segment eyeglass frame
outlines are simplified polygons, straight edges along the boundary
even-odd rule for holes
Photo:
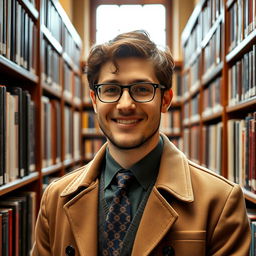
[[[137,83],[126,84],[128,85],[123,85],[116,83],[108,83],[94,84],[94,90],[99,100],[104,103],[115,103],[119,101],[123,94],[123,89],[126,89],[127,87],[130,96],[135,102],[140,103],[145,103],[150,102],[154,99],[156,90],[158,88],[162,89],[166,89],[167,88],[163,85],[155,83],[149,82],[135,82]],[[152,85],[154,89],[154,93],[153,94],[152,99],[145,101],[139,101],[135,99],[134,98],[131,94],[131,89],[133,85],[137,85],[140,84],[148,84]],[[98,88],[103,85],[115,85],[120,87],[121,88],[121,92],[117,100],[111,101],[104,101],[99,97]]]

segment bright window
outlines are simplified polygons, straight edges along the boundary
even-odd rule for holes
[[[160,4],[155,4],[133,5],[131,4],[127,5],[99,5],[96,11],[96,43],[102,43],[112,39],[117,35],[121,33],[130,31],[134,30],[138,30],[142,29],[147,31],[154,42],[161,47],[166,47],[166,11],[165,6]]]

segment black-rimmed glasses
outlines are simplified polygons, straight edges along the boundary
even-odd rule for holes
[[[152,101],[154,99],[155,93],[157,88],[163,89],[167,88],[164,86],[159,84],[148,82],[136,82],[138,83],[134,83],[127,85],[122,85],[115,83],[108,83],[96,84],[94,85],[96,93],[100,101],[106,103],[113,103],[119,101],[122,95],[123,91],[123,89],[127,88],[132,99],[136,102],[143,103]]]

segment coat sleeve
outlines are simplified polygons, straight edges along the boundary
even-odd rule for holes
[[[34,256],[51,256],[51,252],[49,234],[49,223],[47,217],[46,209],[48,193],[50,186],[50,184],[45,191],[42,197],[41,204],[39,212],[37,219],[35,230],[35,241],[33,246],[31,255]]]
[[[209,242],[210,244],[210,252],[206,255],[217,256],[248,256],[250,248],[251,234],[248,218],[246,213],[245,202],[242,191],[239,185],[235,185],[231,191],[226,201],[215,228]]]

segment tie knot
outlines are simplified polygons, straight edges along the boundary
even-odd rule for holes
[[[117,183],[119,188],[123,188],[123,189],[127,188],[127,186],[130,182],[132,180],[133,176],[132,172],[128,170],[123,170],[125,171],[118,172],[116,175]]]

